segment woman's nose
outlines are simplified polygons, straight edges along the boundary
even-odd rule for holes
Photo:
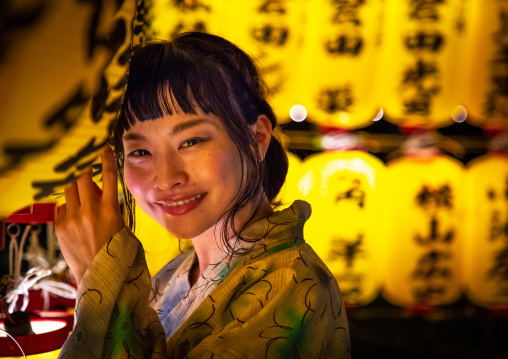
[[[154,174],[153,183],[154,187],[159,189],[168,190],[176,186],[183,185],[188,180],[188,176],[183,165],[179,160],[174,158],[172,159],[163,158],[156,162],[156,166],[154,169]]]

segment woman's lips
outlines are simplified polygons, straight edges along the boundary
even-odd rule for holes
[[[168,214],[177,216],[178,215],[182,215],[192,210],[198,206],[202,201],[205,195],[206,194],[202,194],[183,200],[171,202],[156,202],[158,206],[162,209],[162,211]]]

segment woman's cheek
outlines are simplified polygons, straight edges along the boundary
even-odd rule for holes
[[[141,194],[147,192],[147,184],[146,182],[149,176],[147,172],[142,170],[139,166],[135,166],[126,164],[124,168],[124,176],[125,184],[130,192],[134,197],[137,202],[142,197]]]

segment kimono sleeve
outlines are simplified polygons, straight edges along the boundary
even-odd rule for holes
[[[131,231],[124,227],[118,232],[103,246],[86,272],[78,288],[75,312],[75,327],[60,352],[59,358],[166,358],[165,334],[156,312],[148,306],[151,285],[150,276],[146,263],[143,248]]]

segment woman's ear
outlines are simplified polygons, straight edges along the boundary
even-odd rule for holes
[[[264,114],[259,115],[255,124],[251,126],[252,129],[256,137],[261,162],[264,159],[267,151],[271,140],[272,134],[272,125],[270,119]]]

